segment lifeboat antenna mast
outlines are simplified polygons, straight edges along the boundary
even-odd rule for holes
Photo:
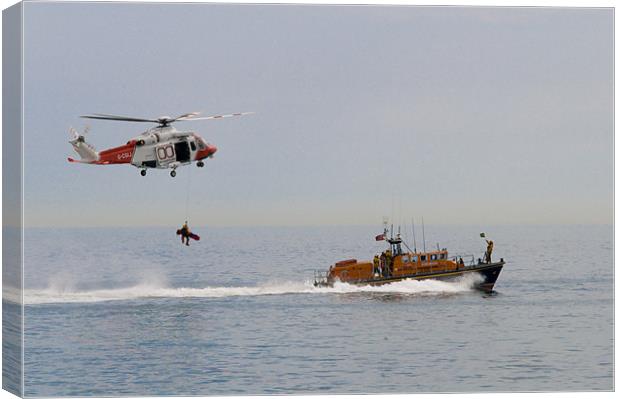
[[[414,220],[413,218],[411,219],[412,223],[412,230],[413,236],[414,248],[414,252],[417,253],[417,246],[415,236],[415,229]]]
[[[387,230],[388,222],[389,220],[387,216],[385,216],[383,217],[384,235],[385,239],[387,239],[387,235],[388,229]]]

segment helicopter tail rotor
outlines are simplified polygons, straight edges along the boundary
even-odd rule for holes
[[[69,162],[73,162],[90,163],[99,160],[99,155],[93,146],[86,141],[85,136],[89,132],[89,128],[87,125],[81,134],[75,129],[71,127],[70,132],[72,138],[69,142],[73,147],[76,153],[80,156],[81,160],[76,160],[68,157]]]

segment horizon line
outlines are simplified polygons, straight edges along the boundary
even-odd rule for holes
[[[475,223],[425,223],[425,226],[452,226],[456,227],[479,226],[499,227],[520,226],[606,226],[614,227],[614,221],[608,223],[594,222],[576,222],[535,223],[529,222]],[[238,225],[234,224],[230,225],[212,224],[195,224],[194,227],[223,228],[309,228],[332,227],[365,227],[376,226],[382,228],[384,224],[374,224],[361,223],[357,224],[258,224]],[[35,225],[17,226],[3,225],[3,228],[44,229],[88,229],[93,228],[110,229],[117,228],[121,229],[134,228],[171,228],[177,226],[163,225],[156,225]],[[405,224],[405,226],[411,226],[411,224]],[[393,226],[400,226],[394,223]],[[417,226],[422,224],[415,224]]]

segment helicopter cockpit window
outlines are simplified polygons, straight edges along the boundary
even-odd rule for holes
[[[195,145],[194,141],[190,141],[190,146],[192,151],[196,151],[196,143]]]
[[[197,138],[197,140],[198,146],[200,150],[204,150],[206,147],[206,142],[201,138]]]

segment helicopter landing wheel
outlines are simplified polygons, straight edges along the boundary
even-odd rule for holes
[[[173,177],[177,176],[176,175],[176,171],[174,170],[173,170],[170,172],[170,176]]]
[[[146,176],[147,172],[145,169],[142,169],[140,172],[141,176]]]
[[[204,163],[203,161],[199,161],[198,163],[197,161],[197,167],[204,167]]]

